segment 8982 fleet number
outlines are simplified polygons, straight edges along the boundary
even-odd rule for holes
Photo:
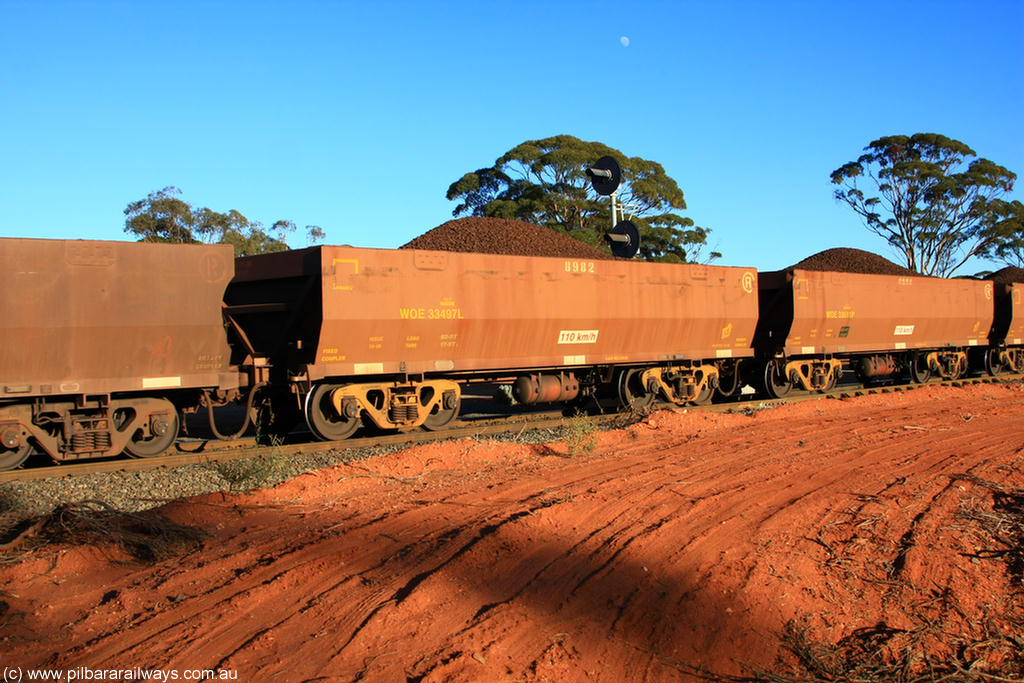
[[[585,261],[567,260],[564,264],[565,272],[570,273],[595,273],[595,262],[591,261]]]

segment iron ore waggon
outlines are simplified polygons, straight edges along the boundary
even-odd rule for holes
[[[738,361],[750,357],[757,312],[756,270],[745,268],[406,250],[324,247],[238,259],[235,277],[227,291],[225,314],[242,339],[232,362],[257,369],[253,381],[273,387],[271,401],[282,431],[303,414],[312,432],[322,439],[344,439],[366,421],[385,429],[444,428],[458,415],[465,380],[508,380],[515,398],[522,403],[569,401],[605,390],[615,390],[626,404],[644,404],[657,397],[678,403],[709,401],[714,391],[728,394],[739,389]]]
[[[213,400],[227,400],[238,387],[240,375],[231,367],[221,312],[223,293],[234,272],[233,250],[229,245],[203,246],[71,240],[0,239],[0,470],[18,466],[35,450],[42,450],[57,462],[115,455],[125,451],[139,458],[161,454],[178,438],[180,411],[197,406],[206,394]]]
[[[785,396],[795,385],[812,392],[834,388],[846,362],[861,381],[867,383],[906,374],[915,382],[924,382],[933,374],[952,380],[968,371],[968,351],[987,348],[994,315],[993,282],[984,281],[791,269],[759,274],[760,316],[755,342],[759,357],[759,382],[770,396]]]

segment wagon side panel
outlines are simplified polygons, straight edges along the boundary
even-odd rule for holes
[[[966,280],[792,270],[793,323],[784,349],[791,355],[822,353],[852,353],[927,348],[964,347],[984,344],[992,323],[993,311],[991,283]]]
[[[3,282],[2,314],[0,318],[0,397],[11,398],[51,394],[91,394],[234,385],[238,383],[229,370],[229,351],[225,342],[220,301],[234,270],[231,246],[199,246],[116,242],[0,239],[0,266]]]
[[[318,376],[355,374],[461,372],[661,361],[676,358],[702,359],[749,356],[757,308],[756,273],[753,269],[400,250],[396,251],[325,247],[322,256],[323,325],[312,374]]]

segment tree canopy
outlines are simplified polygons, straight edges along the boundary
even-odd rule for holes
[[[493,166],[467,173],[448,187],[447,199],[459,202],[452,216],[468,215],[515,219],[558,230],[586,243],[606,249],[603,237],[611,228],[610,202],[593,191],[585,171],[604,155],[615,157],[622,170],[623,180],[618,191],[618,197],[641,233],[640,255],[647,260],[670,261],[695,261],[701,259],[709,229],[696,226],[693,220],[676,212],[686,208],[683,192],[658,163],[637,157],[627,157],[620,151],[598,142],[586,142],[568,134],[523,142],[498,158]],[[706,261],[721,256],[712,251]]]
[[[868,229],[886,239],[904,258],[908,268],[926,275],[949,276],[972,257],[1009,254],[1016,234],[1018,255],[1022,246],[1020,202],[1006,203],[999,198],[1012,190],[1017,175],[987,159],[976,157],[976,153],[964,143],[938,134],[920,133],[910,136],[887,136],[871,142],[857,160],[846,163],[831,173],[832,184],[838,185],[834,197],[850,206],[863,220]]]
[[[125,231],[137,237],[140,241],[186,243],[224,243],[232,245],[237,256],[283,251],[289,249],[284,237],[296,230],[295,224],[287,220],[276,221],[268,231],[264,230],[261,223],[250,220],[236,210],[220,213],[207,208],[196,209],[180,198],[181,192],[177,187],[170,186],[152,193],[145,198],[128,204],[124,212],[126,216]],[[311,244],[324,239],[324,232],[319,226],[306,226],[307,240]]]
[[[990,254],[1010,265],[1024,268],[1024,204],[1018,200],[1007,202],[1000,200],[995,200],[992,204],[992,209],[987,220],[992,224],[988,229],[1002,236],[990,251]]]

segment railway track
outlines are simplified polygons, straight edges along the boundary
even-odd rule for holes
[[[576,418],[563,416],[560,411],[543,411],[498,418],[492,416],[469,420],[458,420],[451,428],[439,432],[419,431],[352,438],[340,442],[306,440],[269,446],[257,444],[252,437],[228,441],[192,439],[178,441],[175,452],[156,457],[135,459],[125,458],[109,459],[67,464],[37,466],[0,472],[0,482],[29,481],[112,472],[136,472],[160,468],[169,469],[187,465],[208,464],[253,457],[269,451],[284,457],[337,451],[409,446],[441,440],[478,437],[487,437],[544,430],[558,430],[570,425]],[[1024,381],[1024,373],[994,377],[987,376],[954,380],[932,380],[926,383],[867,387],[859,385],[842,385],[827,393],[795,393],[781,399],[765,399],[749,396],[727,402],[684,408],[690,410],[724,413],[748,413],[804,401],[838,399],[882,393],[910,391],[926,387],[942,386],[955,387],[984,383],[1016,383]],[[625,415],[621,413],[606,413],[589,416],[596,426],[606,428],[622,425]],[[672,404],[658,404],[657,408],[673,409]],[[297,437],[311,439],[309,434],[292,434]]]

